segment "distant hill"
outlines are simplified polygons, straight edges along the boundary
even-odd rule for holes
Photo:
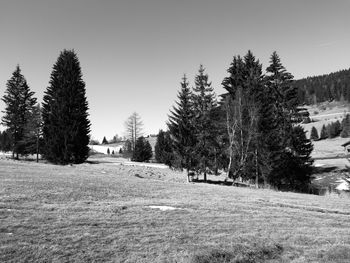
[[[334,101],[339,101],[350,102],[350,69],[345,69],[347,70],[343,70],[329,74],[305,78],[294,81],[294,85],[298,88],[298,96],[300,104],[308,104],[306,105],[321,103],[319,102]]]

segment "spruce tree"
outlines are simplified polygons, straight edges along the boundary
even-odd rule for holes
[[[339,120],[338,119],[335,123],[334,121],[334,127],[335,137],[339,136],[341,132],[341,124]]]
[[[327,129],[325,125],[323,125],[321,129],[320,137],[321,141],[323,139],[327,139],[328,138],[328,134]]]
[[[175,107],[170,112],[169,121],[168,119],[167,125],[173,141],[173,147],[175,155],[174,158],[177,160],[175,166],[182,169],[186,169],[188,174],[195,166],[194,151],[194,147],[196,144],[196,139],[194,133],[194,129],[193,120],[194,116],[193,107],[192,94],[189,88],[186,76],[184,74],[183,80],[181,83],[181,89],[178,95],[178,100]]]
[[[9,131],[8,130],[4,130],[1,134],[0,143],[0,151],[6,152],[11,151],[12,147],[12,139]]]
[[[108,144],[108,142],[105,136],[104,135],[102,142],[102,144]]]
[[[31,113],[36,103],[36,98],[33,98],[34,92],[30,91],[29,87],[24,77],[21,73],[20,67],[17,64],[16,70],[13,72],[12,77],[8,81],[6,85],[7,87],[5,94],[2,99],[6,106],[4,112],[3,110],[4,115],[2,118],[2,124],[7,127],[11,137],[12,145],[11,149],[14,157],[15,155],[18,160],[19,154],[25,153],[25,148],[21,141],[23,140],[25,133],[25,127],[28,121],[28,117]]]
[[[79,61],[76,53],[72,50],[65,50],[61,52],[53,68],[51,75],[50,84],[45,93],[43,107],[43,135],[45,146],[44,157],[51,162],[60,164],[81,163],[87,159],[89,151],[88,145],[89,141],[90,123],[88,116],[88,104],[85,93],[85,84],[83,80]]]
[[[138,162],[145,162],[149,161],[152,157],[152,148],[149,142],[142,136],[136,140],[135,149],[133,153],[133,155],[132,160]]]
[[[350,137],[350,114],[347,114],[343,120],[342,121],[342,130],[340,134],[341,137],[344,138]]]
[[[310,139],[315,141],[319,139],[319,137],[317,129],[313,126],[311,130]]]
[[[172,146],[172,142],[170,137],[169,132],[165,132],[162,130],[160,130],[157,136],[157,141],[155,145],[155,158],[157,162],[167,164],[165,165],[171,166],[173,157]]]
[[[266,160],[263,160],[266,150],[267,145],[261,129],[267,130],[267,125],[271,122],[265,118],[270,116],[270,111],[271,107],[268,98],[268,92],[263,89],[263,84],[262,67],[259,61],[256,59],[250,50],[242,59],[240,56],[234,57],[230,67],[227,71],[230,75],[224,79],[223,84],[224,88],[228,91],[228,96],[226,96],[226,128],[228,132],[229,148],[229,162],[228,166],[229,176],[235,178],[240,176],[246,179],[255,179],[258,183],[259,175],[266,173],[263,167],[267,165]]]
[[[311,168],[311,161],[306,163],[300,168],[304,158],[299,154],[298,149],[312,149],[312,145],[309,139],[304,138],[305,132],[301,126],[293,127],[293,122],[297,115],[298,109],[297,89],[292,85],[293,77],[283,66],[277,53],[273,52],[270,60],[270,64],[267,70],[266,83],[273,95],[274,99],[275,110],[277,125],[276,129],[279,141],[276,141],[275,149],[273,153],[273,160],[271,163],[271,171],[269,177],[269,182],[274,185],[280,188],[300,188],[299,182],[303,181],[308,182],[309,171]],[[306,159],[310,160],[308,155]],[[296,185],[292,186],[293,182]]]
[[[25,150],[24,154],[36,154],[36,161],[38,162],[39,158],[39,154],[41,150],[42,142],[42,114],[40,104],[38,104],[33,108],[32,112],[28,112],[27,123],[25,127],[25,133],[24,137],[21,141],[21,142],[24,146]]]
[[[216,128],[214,124],[211,119],[211,111],[215,108],[217,104],[214,91],[212,86],[208,79],[208,74],[205,74],[205,70],[203,66],[204,65],[200,65],[198,73],[195,77],[195,85],[193,88],[193,100],[194,120],[193,118],[194,131],[197,141],[195,148],[195,154],[198,161],[198,165],[197,170],[204,174],[204,181],[207,181],[207,168],[213,170],[213,165],[214,163],[210,161],[213,157],[215,149],[214,147],[215,141]]]

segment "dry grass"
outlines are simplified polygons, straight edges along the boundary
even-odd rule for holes
[[[350,262],[350,202],[346,199],[248,189],[202,184],[185,184],[186,178],[180,173],[159,169],[118,166],[112,163],[88,164],[64,167],[30,162],[18,162],[0,159],[0,262],[167,262],[190,262],[194,263],[215,262]],[[150,205],[169,205],[183,209],[169,211],[162,211],[149,208]]]

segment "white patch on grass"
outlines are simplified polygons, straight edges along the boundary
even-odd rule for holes
[[[349,183],[342,179],[336,181],[341,183],[336,187],[337,190],[342,191],[348,191],[350,190]]]
[[[326,164],[319,163],[317,163],[313,166],[317,167],[321,167],[325,165]]]
[[[169,206],[147,206],[153,209],[158,209],[162,211],[166,211],[171,210],[180,209],[182,208],[178,208]]]

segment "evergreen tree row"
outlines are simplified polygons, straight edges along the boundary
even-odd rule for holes
[[[301,104],[314,104],[326,101],[345,101],[350,102],[350,69],[347,69],[332,73],[319,76],[310,77],[301,79],[295,81],[293,85],[298,89],[298,99]]]
[[[85,95],[85,84],[83,81],[79,62],[77,56],[74,51],[63,50],[53,68],[51,76],[50,84],[45,93],[42,108],[36,102],[36,98],[34,98],[34,92],[30,91],[29,87],[18,65],[7,84],[7,88],[2,99],[5,103],[6,107],[1,122],[7,129],[1,136],[1,147],[12,152],[14,157],[18,159],[20,155],[24,155],[36,153],[38,158],[39,152],[48,160],[54,163],[64,164],[71,163],[80,163],[86,160],[88,156],[88,148],[90,127],[90,123],[88,119],[88,107]]]
[[[324,124],[321,129],[320,134],[318,133],[317,129],[313,126],[311,130],[310,137],[311,140],[320,140],[330,138],[334,138],[339,136],[343,138],[345,138],[350,137],[350,116],[348,113],[343,120],[342,121],[342,122],[338,121],[332,122],[326,125]]]
[[[194,171],[203,175],[205,181],[207,173],[216,173],[220,170],[225,170],[230,178],[254,181],[257,185],[262,183],[271,185],[279,188],[303,190],[310,181],[311,167],[312,161],[310,157],[313,147],[301,126],[295,125],[294,121],[298,112],[298,94],[297,89],[293,84],[293,76],[285,70],[276,52],[271,57],[270,64],[266,71],[266,76],[262,72],[262,66],[250,51],[243,58],[235,55],[228,71],[229,76],[224,79],[222,84],[227,93],[221,95],[221,100],[217,103],[213,89],[202,65],[195,78],[195,86],[191,91],[186,76],[183,77],[176,104],[170,112],[168,124],[169,132],[160,132],[156,148],[156,159],[186,170],[190,172]]]

